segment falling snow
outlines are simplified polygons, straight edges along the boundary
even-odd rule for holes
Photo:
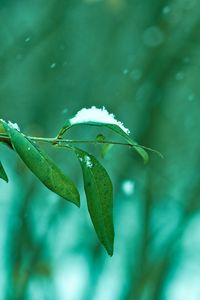
[[[30,37],[27,37],[25,40],[26,43],[30,41]]]
[[[147,28],[146,29],[143,34],[142,38],[143,38],[144,45],[146,45],[148,47],[152,48],[160,46],[164,40],[164,35],[160,28],[156,26],[152,26]]]
[[[62,114],[66,114],[68,112],[68,108],[64,108],[62,111]]]
[[[175,79],[179,81],[183,79],[184,79],[184,73],[183,72],[179,72],[175,75]]]
[[[134,182],[130,180],[125,180],[122,184],[122,189],[124,193],[128,196],[132,195],[134,192]]]
[[[135,81],[139,80],[142,76],[142,71],[139,69],[135,69],[131,71],[133,72],[130,73],[130,78]]]
[[[166,14],[165,15],[170,13],[171,9],[170,6],[165,6],[162,11],[164,13],[162,14]]]
[[[94,106],[90,107],[92,108],[84,108],[82,109],[71,119],[70,120],[71,125],[85,123],[89,122],[96,123],[111,124],[119,126],[126,134],[129,134],[130,133],[129,129],[128,129],[124,126],[122,122],[116,120],[116,119],[114,115],[109,113],[105,108],[105,107],[99,109]]]
[[[188,96],[188,100],[191,101],[193,101],[195,98],[196,97],[192,94]]]
[[[56,67],[56,63],[52,63],[50,66],[51,69],[54,69]]]
[[[128,69],[124,69],[123,72],[124,75],[128,74]]]

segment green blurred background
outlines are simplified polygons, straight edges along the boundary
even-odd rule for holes
[[[55,136],[65,120],[82,108],[92,106],[105,107],[131,130],[131,134],[139,143],[163,152],[164,160],[151,152],[150,162],[146,167],[140,158],[128,148],[115,146],[102,162],[113,180],[114,194],[115,251],[112,258],[108,257],[97,239],[88,216],[84,197],[80,168],[72,154],[67,151],[45,148],[64,171],[74,179],[81,193],[81,210],[48,191],[27,169],[17,156],[5,147],[1,146],[1,159],[9,175],[9,184],[0,181],[0,299],[7,300],[43,299],[76,300],[194,300],[200,299],[200,154],[199,134],[200,130],[200,0],[176,0],[172,1],[144,0],[33,0],[0,0],[0,117],[18,123],[22,131],[31,135],[46,136]],[[71,137],[94,138],[100,129],[86,128],[71,131]],[[90,151],[98,155],[98,147],[90,147]],[[106,137],[115,138],[105,131]]]

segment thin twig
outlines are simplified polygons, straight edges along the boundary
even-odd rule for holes
[[[69,144],[107,144],[116,145],[127,146],[133,148],[142,148],[144,149],[155,153],[162,158],[163,158],[163,155],[158,151],[148,147],[138,144],[134,143],[136,144],[125,143],[116,141],[104,140],[76,140],[59,138],[41,137],[28,136],[26,137],[32,141],[39,142],[51,143],[49,144],[54,145],[58,145],[63,146]],[[9,136],[5,134],[0,134],[0,139],[1,137],[5,139],[10,140]]]

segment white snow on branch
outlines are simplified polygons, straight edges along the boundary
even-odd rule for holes
[[[84,108],[77,112],[77,114],[72,118],[70,120],[71,125],[90,122],[94,123],[111,124],[119,126],[126,134],[130,134],[130,130],[124,126],[122,122],[118,121],[113,114],[108,112],[105,108],[106,107],[101,108],[97,108],[94,106],[90,107],[92,108]]]
[[[9,127],[14,129],[18,131],[20,131],[20,129],[17,123],[13,123],[10,121],[8,121],[8,125]]]

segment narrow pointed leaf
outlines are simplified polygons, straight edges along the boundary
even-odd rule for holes
[[[8,182],[8,178],[6,173],[1,162],[0,163],[0,178],[7,182]]]
[[[27,166],[40,180],[46,187],[60,196],[67,200],[72,202],[78,206],[80,206],[80,198],[79,193],[76,187],[72,181],[65,175],[62,172],[48,156],[43,152],[34,144],[24,135],[4,122],[4,127],[6,131],[10,137],[13,147],[18,154]]]
[[[148,153],[140,146],[135,141],[131,139],[129,135],[123,131],[120,127],[114,124],[107,124],[106,127],[112,130],[116,133],[121,136],[130,144],[134,147],[134,148],[139,154],[143,159],[145,164],[146,163],[147,163],[149,159]]]
[[[58,135],[58,137],[62,137],[63,134],[70,128],[75,125],[87,125],[104,126],[110,129],[125,139],[138,153],[143,159],[145,164],[146,163],[147,163],[149,159],[147,152],[133,140],[130,138],[129,133],[130,133],[128,129],[124,127],[124,125],[120,122],[116,120],[113,114],[109,114],[105,108],[101,109],[95,108],[97,107],[93,107],[89,109],[83,109],[77,113],[74,117],[67,120]]]
[[[101,147],[100,154],[102,158],[105,158],[106,156],[113,147],[115,145],[109,144],[102,144]]]
[[[106,249],[109,255],[113,256],[114,231],[112,210],[113,206],[113,194],[112,183],[108,174],[105,169],[98,161],[95,157],[82,150],[76,148],[75,152],[80,162],[83,174],[84,185],[89,213],[96,232],[98,237],[100,241]]]

